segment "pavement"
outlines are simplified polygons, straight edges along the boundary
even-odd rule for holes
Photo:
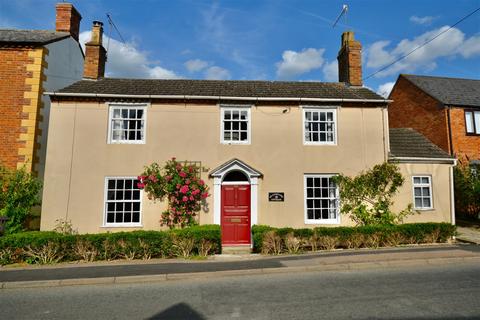
[[[471,244],[438,244],[379,249],[341,250],[294,255],[271,256],[251,255],[238,256],[232,255],[218,255],[203,261],[173,259],[169,260],[129,261],[120,261],[93,263],[73,263],[50,266],[6,267],[0,268],[0,289],[63,286],[80,285],[154,282],[187,279],[228,277],[245,275],[321,271],[327,272],[376,268],[380,269],[419,265],[440,265],[449,263],[472,262],[480,262],[480,246]]]
[[[476,244],[480,244],[480,227],[472,226],[469,227],[465,226],[457,226],[457,232],[458,234],[455,239],[465,242]]]

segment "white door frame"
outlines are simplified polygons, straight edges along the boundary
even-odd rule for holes
[[[233,159],[213,170],[210,176],[214,178],[214,224],[221,225],[221,188],[222,184],[229,184],[229,182],[222,183],[225,175],[232,171],[239,171],[245,174],[249,180],[251,196],[250,215],[251,226],[258,223],[258,178],[262,176],[261,173],[237,159]],[[246,184],[244,182],[234,184]]]

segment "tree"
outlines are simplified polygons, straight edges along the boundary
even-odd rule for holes
[[[16,170],[10,170],[0,166],[0,216],[5,216],[9,218],[5,225],[6,233],[13,233],[23,231],[25,230],[25,222],[33,206],[40,204],[40,191],[42,187],[41,181],[23,168]]]
[[[346,214],[350,214],[353,220],[359,225],[392,224],[401,223],[406,216],[414,213],[412,204],[409,204],[406,209],[397,214],[391,211],[391,207],[393,203],[392,197],[396,194],[398,190],[404,183],[404,179],[397,165],[384,162],[386,163],[376,165],[371,169],[365,171],[354,177],[349,177],[341,174],[333,178],[340,188],[341,209],[341,213]]]
[[[460,161],[458,166],[454,170],[454,181],[455,203],[456,211],[458,215],[471,218],[480,218],[480,166],[476,165],[470,165],[467,158],[467,161]]]

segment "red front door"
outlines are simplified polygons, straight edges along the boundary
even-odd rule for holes
[[[251,243],[250,210],[250,185],[222,185],[221,200],[221,218],[222,240],[222,245],[243,245]]]

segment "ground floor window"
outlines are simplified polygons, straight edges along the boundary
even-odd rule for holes
[[[305,222],[318,224],[327,223],[339,223],[339,191],[337,186],[333,180],[331,175],[309,174],[304,176],[305,192]]]
[[[413,188],[414,204],[414,208],[417,209],[424,210],[433,208],[432,200],[432,196],[431,177],[429,176],[413,176]]]
[[[108,177],[105,182],[105,226],[129,226],[140,225],[141,221],[141,190],[137,187],[138,179],[135,177]]]

